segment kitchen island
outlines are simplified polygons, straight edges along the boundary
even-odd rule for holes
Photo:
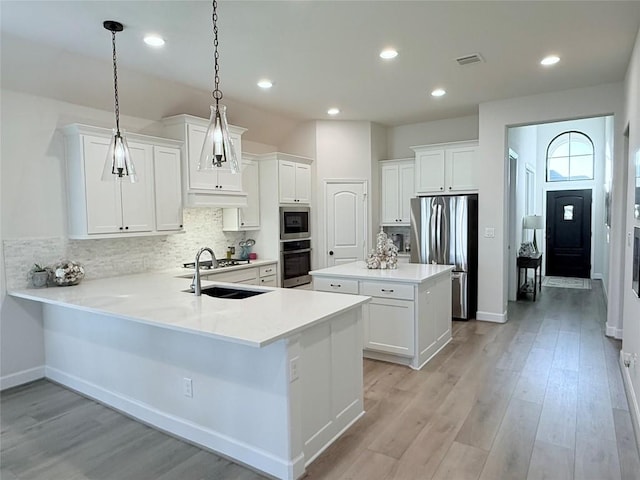
[[[371,296],[372,300],[365,308],[364,321],[364,357],[407,365],[414,369],[420,369],[451,340],[451,272],[454,266],[405,263],[398,263],[397,269],[368,269],[365,262],[353,262],[310,272],[315,290]]]
[[[225,286],[262,291],[266,293],[239,300],[196,296],[186,291],[191,280],[177,277],[183,270],[86,281],[77,286],[9,291],[12,296],[41,303],[44,328],[46,377],[124,412],[144,422],[205,447],[278,478],[295,479],[303,475],[307,465],[363,414],[361,338],[362,307],[369,298],[309,291],[228,284]],[[225,285],[205,280],[201,286]]]

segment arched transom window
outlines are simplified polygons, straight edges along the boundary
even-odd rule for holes
[[[547,182],[591,180],[594,178],[594,148],[593,143],[589,137],[583,133],[575,131],[569,131],[560,134],[551,141],[547,149],[547,159],[546,178]]]

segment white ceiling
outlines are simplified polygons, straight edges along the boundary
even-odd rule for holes
[[[640,1],[441,1],[253,1],[219,0],[221,87],[226,97],[256,111],[266,111],[292,121],[329,118],[326,111],[329,106],[339,106],[342,120],[368,120],[391,126],[475,114],[480,102],[622,81],[640,23]],[[111,73],[111,34],[102,28],[103,20],[119,20],[126,28],[117,37],[120,88],[127,93],[127,83],[146,79],[147,88],[120,100],[125,114],[129,105],[166,103],[166,98],[149,98],[156,90],[148,75],[182,92],[157,114],[188,113],[207,115],[208,109],[194,107],[212,87],[212,44],[211,3],[200,1],[1,1],[0,8],[2,35],[2,86],[109,109]],[[159,32],[167,41],[163,49],[151,49],[141,42],[144,33]],[[477,51],[487,62],[460,68],[454,58]],[[550,52],[562,57],[560,64],[550,68],[540,67],[539,60]],[[396,47],[400,55],[393,61],[382,61],[377,54],[386,46]],[[255,86],[260,77],[270,77],[276,84],[267,92]],[[437,99],[429,95],[434,87],[445,87],[448,95]]]

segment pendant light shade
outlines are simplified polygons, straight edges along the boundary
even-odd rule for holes
[[[212,93],[215,103],[211,108],[211,113],[210,120],[200,158],[198,166],[198,170],[206,170],[220,167],[226,162],[232,173],[239,173],[239,168],[236,151],[232,140],[230,136],[226,115],[226,107],[218,102],[223,98],[222,92],[219,88],[219,66],[217,14],[217,1],[213,0],[213,13],[212,17],[214,38],[214,89]]]
[[[120,130],[119,119],[119,105],[118,88],[116,47],[115,38],[116,32],[122,31],[124,27],[121,23],[114,21],[103,21],[103,26],[112,33],[113,68],[114,82],[115,118],[116,124],[105,161],[102,177],[103,181],[111,181],[114,176],[122,178],[127,177],[131,183],[135,183],[137,180],[135,169],[127,143],[126,139],[122,134]]]

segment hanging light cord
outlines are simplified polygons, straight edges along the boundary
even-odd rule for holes
[[[115,107],[116,129],[117,135],[120,136],[119,121],[119,104],[118,91],[117,72],[116,49],[116,44],[115,39],[116,35],[116,31],[112,29],[113,62],[114,86]]]
[[[217,21],[218,17],[217,12],[217,1],[213,0],[213,10],[212,19],[213,23],[214,43],[214,62],[215,68],[214,85],[214,89],[212,95],[215,100],[216,104],[216,110],[218,110],[218,105],[219,101],[223,96],[222,92],[219,88],[219,84],[220,80],[219,75],[219,67],[218,36],[218,32]]]

